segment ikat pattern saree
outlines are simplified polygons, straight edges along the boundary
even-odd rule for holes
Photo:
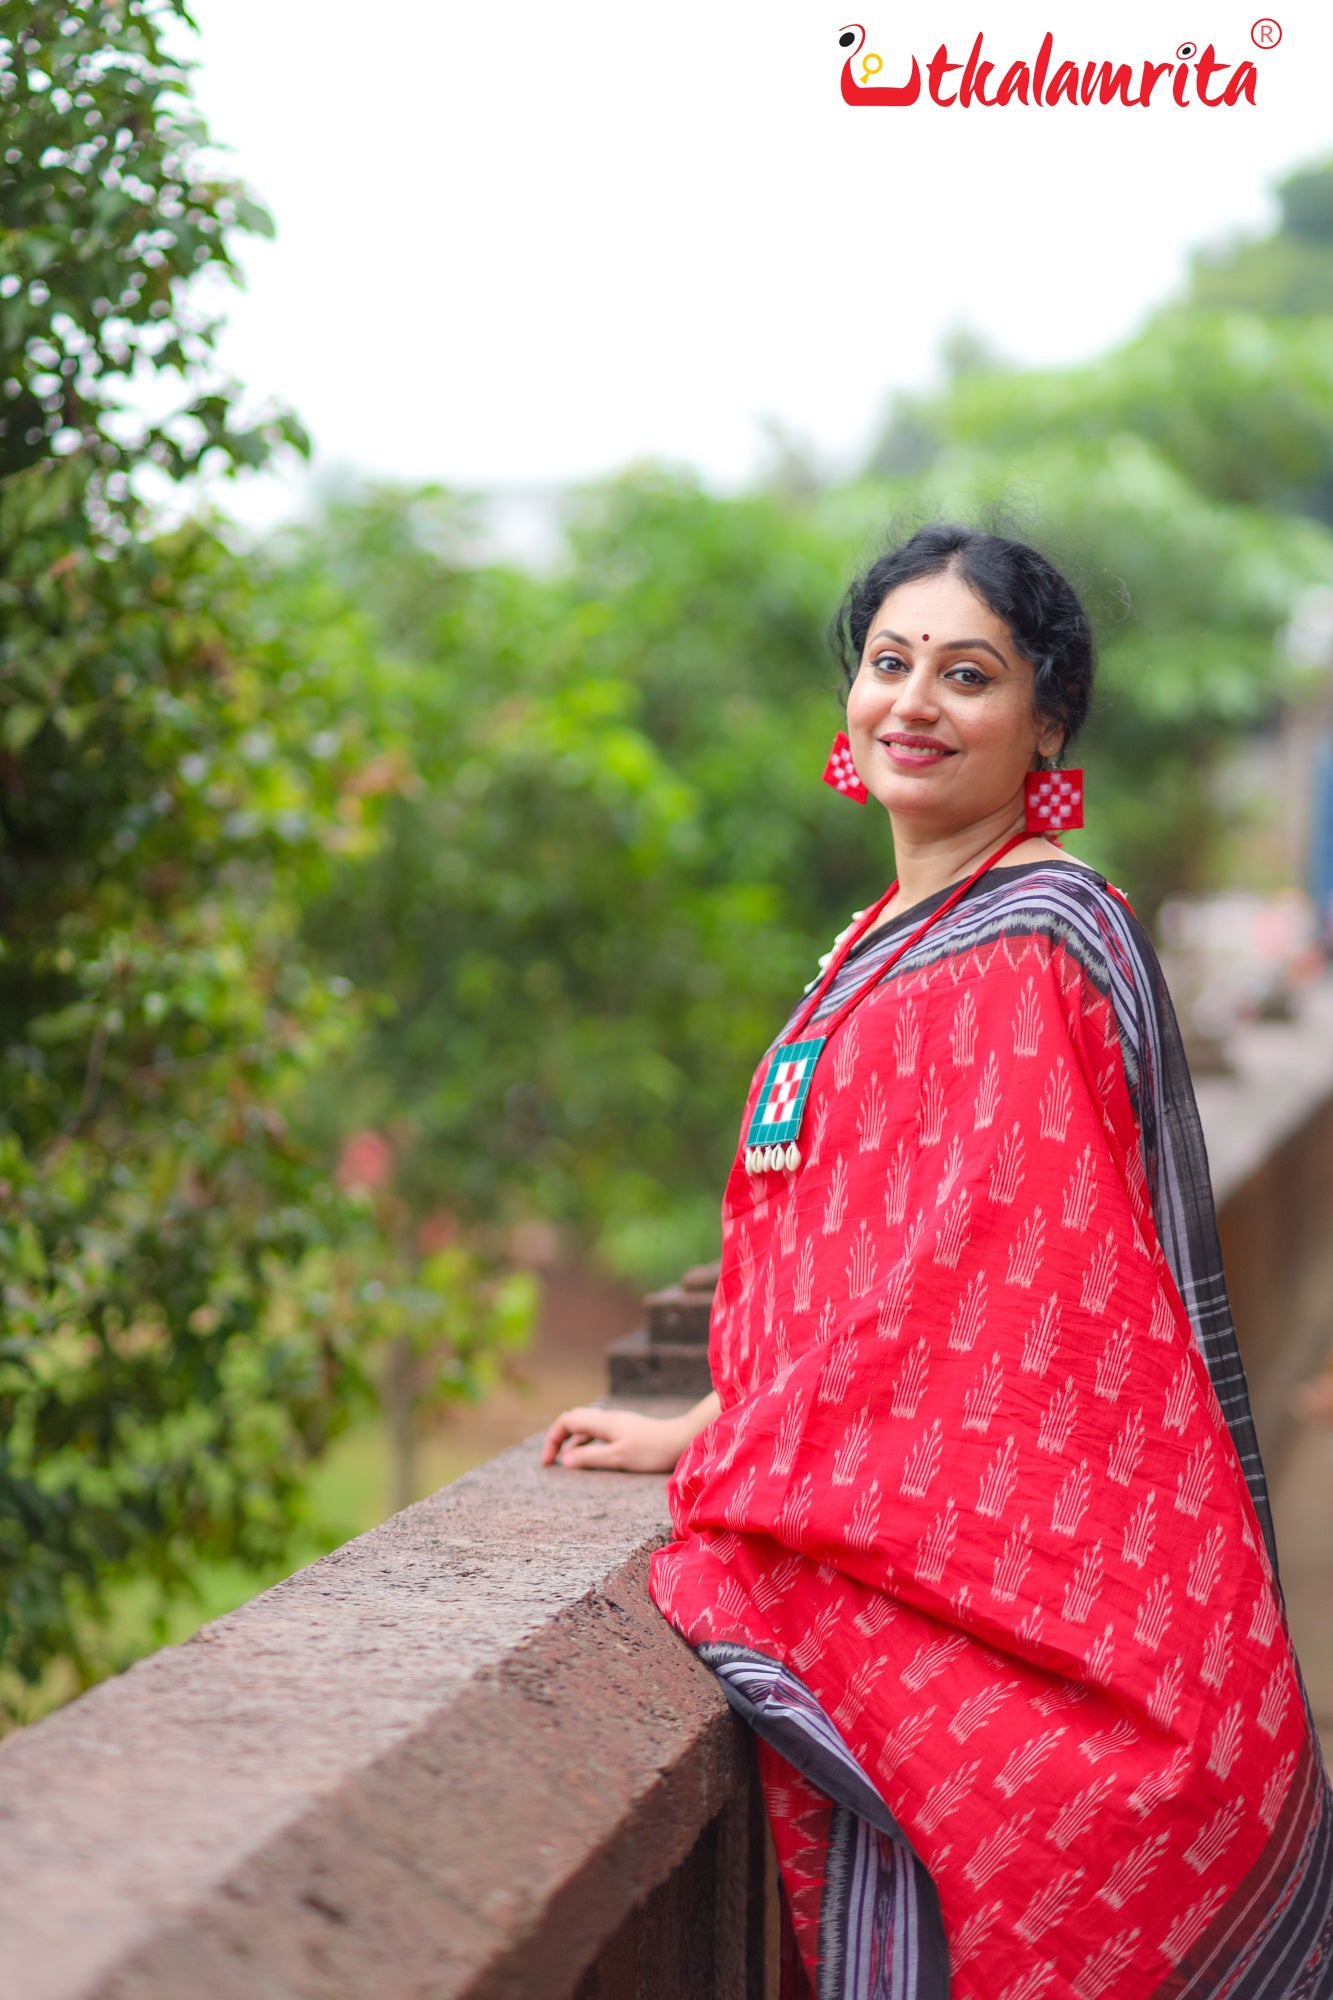
[[[747,1175],[740,1153],[727,1185],[709,1356],[723,1411],[685,1453],[669,1487],[676,1537],[653,1561],[653,1597],[755,1729],[793,1943],[785,1990],[823,2000],[1211,2000],[1333,1997],[1333,1804],[1286,1630],[1266,1494],[1226,1297],[1201,1133],[1177,1030],[1150,944],[1123,900],[1089,869],[1061,863],[989,871],[924,933],[828,1040],[809,1090],[798,1169]],[[909,935],[892,924],[853,948],[813,1017],[813,1034]],[[768,1070],[764,1059],[745,1108],[744,1134]]]

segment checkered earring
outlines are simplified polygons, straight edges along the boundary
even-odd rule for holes
[[[845,796],[859,803],[865,803],[869,795],[857,772],[853,759],[849,740],[844,732],[839,732],[835,737],[829,757],[822,775],[823,781]]]
[[[1036,834],[1056,835],[1083,827],[1083,773],[1081,769],[1033,771],[1027,774],[1024,787],[1026,832]]]

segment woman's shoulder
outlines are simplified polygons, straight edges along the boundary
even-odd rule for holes
[[[946,921],[939,939],[929,933],[908,950],[907,966],[930,960],[963,942],[979,944],[1002,933],[1010,937],[1041,937],[1080,960],[1097,985],[1108,986],[1118,965],[1122,984],[1155,986],[1160,975],[1151,941],[1124,894],[1096,869],[1069,856],[1049,854],[1041,858],[996,866],[978,878]],[[863,935],[853,948],[837,983],[865,975],[863,970],[894,951],[948,894],[947,890]],[[858,911],[819,961],[820,970],[804,989],[810,994],[836,953],[866,913]]]
[[[1087,969],[1100,974],[1099,983],[1112,979],[1116,971],[1133,986],[1144,980],[1154,986],[1160,975],[1152,942],[1126,895],[1097,870],[1072,858],[1050,859],[1006,871],[996,869],[990,889],[978,906],[990,920],[1010,934],[1024,932],[1045,936],[1082,960]]]
[[[1060,856],[994,869],[979,883],[984,895],[989,891],[1006,907],[1040,912],[1045,909],[1058,913],[1072,909],[1116,912],[1137,924],[1138,920],[1125,894],[1093,867],[1072,857]]]

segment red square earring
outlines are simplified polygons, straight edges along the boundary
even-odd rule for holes
[[[1025,828],[1028,833],[1054,835],[1083,827],[1083,773],[1081,769],[1029,772],[1024,780]]]
[[[823,781],[845,796],[863,804],[869,795],[866,787],[859,777],[852,756],[849,739],[843,731],[836,735],[823,775]]]

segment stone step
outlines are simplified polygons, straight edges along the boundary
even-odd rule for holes
[[[662,1341],[651,1338],[647,1327],[641,1327],[611,1344],[607,1350],[609,1395],[619,1398],[655,1395],[688,1397],[696,1402],[712,1389],[706,1346],[694,1341]]]
[[[718,1264],[691,1267],[676,1284],[647,1296],[644,1301],[648,1339],[654,1346],[679,1344],[706,1347],[714,1293],[718,1276]]]

